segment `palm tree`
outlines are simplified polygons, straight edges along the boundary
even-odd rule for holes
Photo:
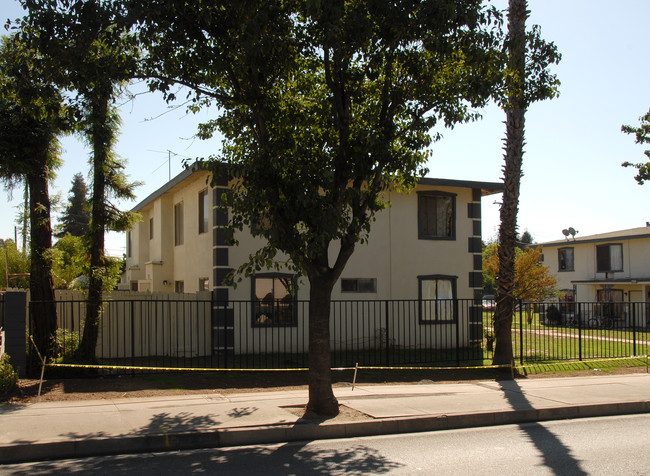
[[[557,63],[560,58],[555,46],[539,39],[539,29],[535,28],[529,35],[526,31],[526,20],[528,16],[527,0],[509,0],[508,23],[508,59],[505,88],[505,99],[502,105],[506,112],[506,126],[504,180],[504,190],[500,212],[499,247],[499,265],[494,326],[496,343],[493,361],[495,365],[511,364],[513,357],[511,330],[514,306],[515,252],[517,233],[517,219],[523,155],[525,115],[528,106],[531,102],[552,97],[558,93],[556,89],[559,84],[555,76],[548,73],[547,66],[551,63]],[[526,64],[527,47],[529,43],[534,50],[534,56],[537,61]]]

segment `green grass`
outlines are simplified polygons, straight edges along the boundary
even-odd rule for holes
[[[645,355],[650,352],[650,333],[646,331],[637,331],[626,329],[617,329],[609,330],[561,326],[541,325],[539,321],[539,314],[534,313],[529,324],[526,314],[520,317],[518,313],[513,318],[513,346],[515,355],[518,361],[523,347],[524,362],[540,362],[605,358],[612,358]],[[492,313],[483,312],[483,320],[485,329],[492,330]]]
[[[573,373],[583,371],[601,372],[604,374],[609,374],[627,368],[640,368],[644,367],[648,370],[648,362],[645,356],[639,358],[615,359],[579,361],[563,362],[543,362],[527,363],[523,365],[515,365],[520,374],[528,375],[553,373],[556,374],[562,374]]]

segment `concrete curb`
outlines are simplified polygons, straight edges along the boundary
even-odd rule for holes
[[[215,430],[134,436],[130,435],[46,442],[18,442],[14,444],[0,446],[0,464],[29,462],[84,457],[226,447],[245,445],[281,443],[285,442],[421,432],[556,420],[645,413],[650,413],[650,401],[569,406],[552,408],[516,410],[493,412],[383,419],[379,420],[335,423],[285,425],[219,429]]]

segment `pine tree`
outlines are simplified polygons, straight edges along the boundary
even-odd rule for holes
[[[69,203],[64,213],[61,221],[60,230],[56,235],[59,239],[68,233],[74,236],[83,236],[88,232],[90,219],[90,210],[88,206],[88,189],[82,174],[78,173],[73,176],[72,185],[68,199]]]

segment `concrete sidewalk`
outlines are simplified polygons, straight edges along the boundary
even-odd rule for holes
[[[650,374],[631,374],[627,375],[480,382],[453,384],[361,385],[334,389],[340,404],[356,411],[354,417],[341,416],[322,422],[305,422],[289,410],[307,402],[307,390],[285,391],[221,395],[217,394],[93,401],[55,402],[0,406],[0,463],[31,461],[100,455],[230,446],[451,429],[558,419],[650,412]]]

